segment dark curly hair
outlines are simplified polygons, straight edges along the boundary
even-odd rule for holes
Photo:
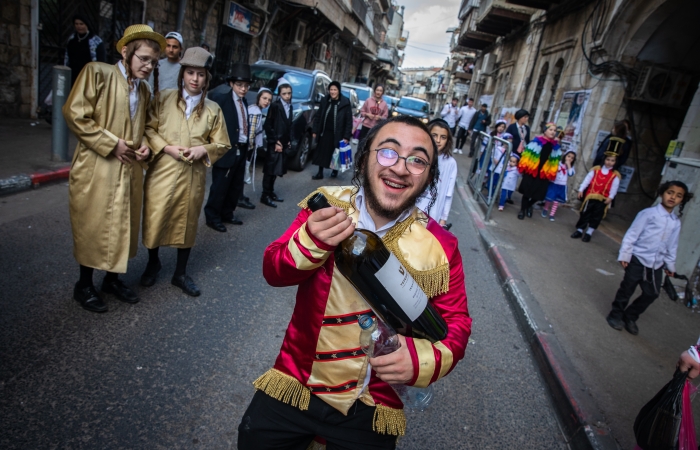
[[[679,205],[678,216],[682,218],[684,208],[687,203],[694,197],[693,193],[689,192],[688,186],[684,183],[680,181],[675,180],[673,181],[669,181],[660,185],[657,192],[657,196],[662,196],[669,188],[674,187],[679,187],[684,190],[684,194],[683,199]]]
[[[368,158],[371,151],[371,146],[379,132],[387,125],[394,123],[399,123],[418,128],[425,132],[430,139],[433,147],[433,156],[430,162],[428,187],[431,199],[427,209],[429,211],[432,207],[437,197],[437,183],[439,178],[438,157],[437,147],[427,127],[421,120],[410,116],[400,115],[381,121],[371,129],[364,139],[359,143],[355,158],[356,160],[354,173],[351,181],[354,187],[353,196],[356,195],[362,185],[362,174],[366,167]]]

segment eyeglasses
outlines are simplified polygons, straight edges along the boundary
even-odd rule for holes
[[[414,175],[421,175],[429,167],[430,163],[417,156],[413,156],[405,157],[399,156],[395,150],[387,148],[374,149],[377,154],[377,162],[384,167],[391,167],[397,164],[400,159],[404,160],[407,171]]]
[[[241,89],[246,89],[246,90],[250,88],[250,84],[249,83],[241,82],[234,82],[234,86],[235,86]]]
[[[138,54],[134,54],[134,56],[138,58],[144,65],[149,66],[149,65],[155,68],[159,67],[159,64],[158,60],[139,56]]]

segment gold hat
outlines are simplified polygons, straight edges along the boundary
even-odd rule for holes
[[[621,153],[621,146],[625,144],[625,139],[617,137],[611,136],[609,139],[608,146],[603,154],[606,156],[612,156],[619,157]]]
[[[132,25],[126,28],[122,37],[116,44],[117,51],[121,52],[121,49],[129,43],[135,40],[142,39],[147,39],[155,41],[159,44],[161,51],[164,51],[166,47],[166,40],[161,34],[154,32],[150,26],[142,24],[135,25]]]
[[[183,57],[179,63],[182,66],[194,67],[203,68],[210,70],[213,62],[213,56],[209,52],[204,49],[200,47],[191,47],[186,50]]]

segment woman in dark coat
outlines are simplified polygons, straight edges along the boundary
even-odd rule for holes
[[[600,145],[596,152],[596,156],[594,161],[593,166],[604,166],[605,152],[612,152],[619,155],[614,166],[614,170],[619,170],[622,165],[624,165],[628,158],[632,147],[632,141],[628,136],[629,130],[625,121],[620,121],[615,123],[611,134],[606,137]]]
[[[320,166],[318,172],[312,179],[317,180],[323,179],[323,168],[329,168],[334,151],[338,147],[341,140],[348,144],[352,134],[352,108],[349,100],[341,94],[340,83],[334,80],[328,87],[329,95],[322,99],[320,107],[314,118],[313,137],[318,139],[313,164]],[[331,174],[332,178],[337,176],[337,170],[333,170]]]
[[[535,137],[527,146],[523,152],[518,165],[518,169],[522,175],[519,191],[522,195],[521,209],[518,215],[518,219],[522,220],[525,216],[532,217],[532,208],[535,203],[545,199],[550,182],[555,180],[562,154],[560,144],[555,138],[557,133],[556,124],[547,123],[543,135]]]
[[[75,32],[70,37],[67,43],[64,60],[64,65],[71,68],[72,86],[85,65],[90,62],[106,62],[106,53],[104,43],[100,37],[90,30],[87,20],[82,15],[75,15],[73,23]]]
[[[286,152],[291,148],[292,132],[292,107],[291,103],[292,93],[292,87],[287,81],[282,79],[278,86],[278,99],[270,105],[263,128],[267,139],[267,145],[266,160],[263,169],[263,189],[260,201],[267,206],[276,207],[275,202],[283,202],[282,198],[278,197],[274,190],[274,184],[277,177],[286,174]]]

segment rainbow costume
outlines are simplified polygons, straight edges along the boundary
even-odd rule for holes
[[[556,177],[557,172],[562,155],[561,147],[556,139],[550,140],[543,136],[537,136],[527,145],[522,154],[518,167],[521,174],[525,174],[550,181],[554,181]],[[541,156],[542,148],[546,143],[551,143],[552,147],[552,151],[546,161],[542,165]]]

